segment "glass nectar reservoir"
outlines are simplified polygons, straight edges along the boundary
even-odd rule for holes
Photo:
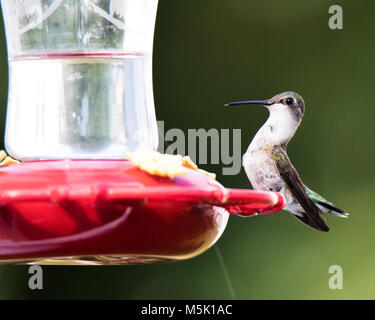
[[[152,53],[154,29],[158,0],[1,0],[6,29],[10,75],[9,92],[5,142],[7,151],[14,157],[23,160],[64,159],[114,159],[123,158],[124,154],[142,145],[157,148],[157,130],[153,98],[152,77]]]

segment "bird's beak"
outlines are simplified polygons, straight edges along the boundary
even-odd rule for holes
[[[231,102],[224,105],[225,106],[242,105],[254,104],[259,105],[269,106],[273,104],[274,104],[274,102],[270,102],[265,100],[249,100],[251,101],[247,101]]]

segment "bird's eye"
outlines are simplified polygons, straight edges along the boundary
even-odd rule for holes
[[[286,99],[287,106],[288,105],[292,105],[294,103],[294,99],[290,97]]]

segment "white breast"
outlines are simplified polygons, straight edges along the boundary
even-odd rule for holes
[[[250,147],[243,157],[243,165],[247,175],[252,185],[255,190],[265,190],[280,191],[280,189],[284,184],[279,175],[276,167],[271,155],[263,150],[257,151],[252,151]]]

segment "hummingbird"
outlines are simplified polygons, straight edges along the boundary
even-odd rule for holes
[[[317,230],[328,232],[329,228],[326,223],[325,213],[329,213],[341,217],[347,218],[349,214],[324,198],[304,185],[297,171],[291,162],[287,154],[287,146],[289,142],[293,137],[301,122],[305,112],[305,104],[303,99],[299,94],[290,91],[278,94],[271,98],[266,100],[256,100],[233,102],[227,104],[224,106],[245,105],[260,105],[266,107],[269,111],[269,116],[267,120],[254,137],[242,159],[242,163],[246,173],[252,185],[255,190],[261,190],[279,192],[284,196],[286,203],[284,210],[288,211],[305,224]]]

